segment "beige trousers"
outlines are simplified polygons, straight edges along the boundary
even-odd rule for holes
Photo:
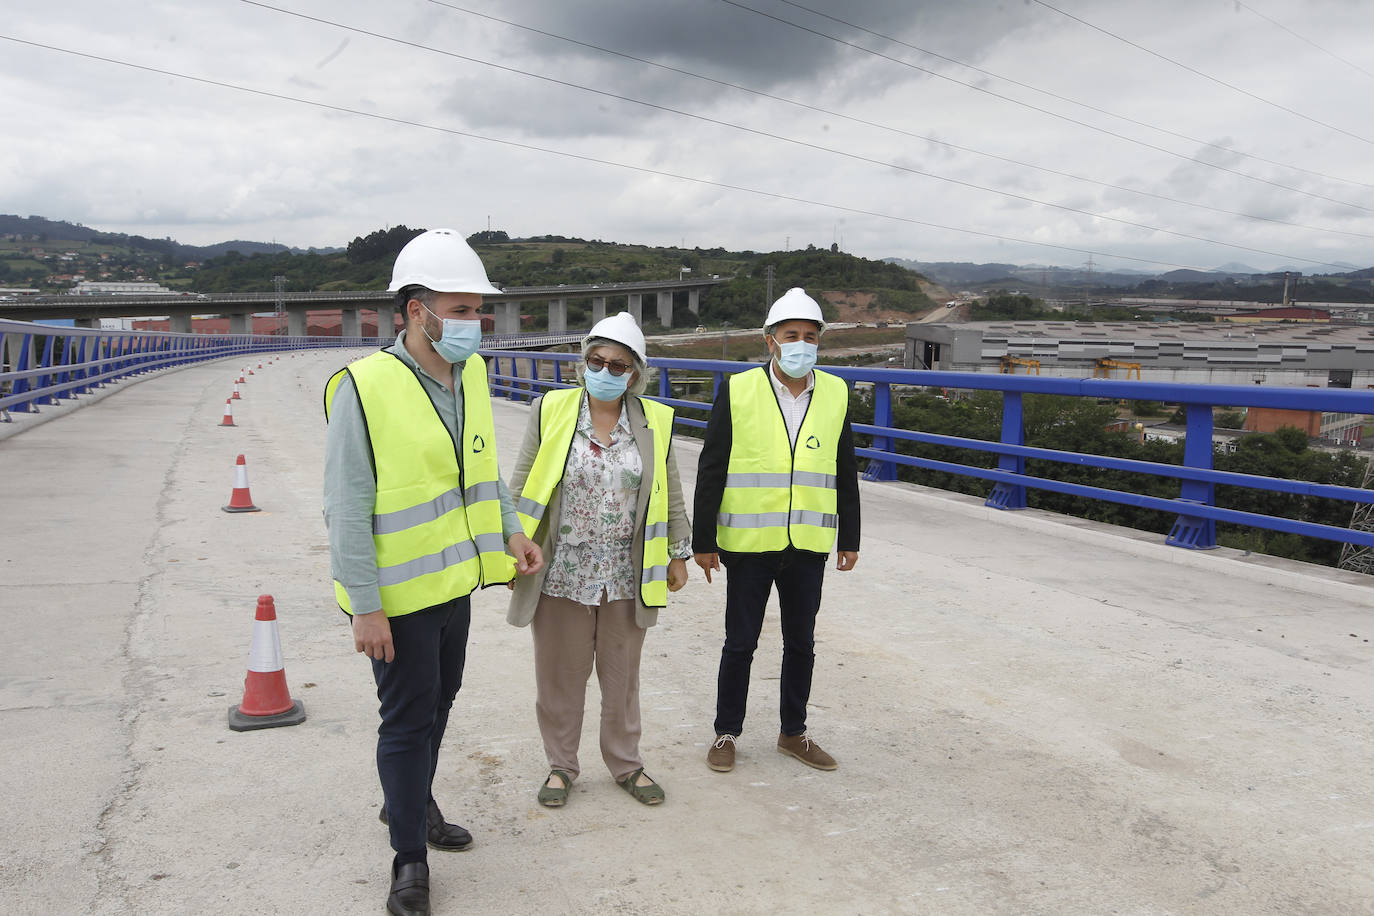
[[[550,768],[562,769],[575,778],[580,774],[578,754],[584,714],[586,686],[594,665],[601,693],[600,742],[602,757],[617,782],[643,766],[638,750],[641,733],[639,690],[640,661],[645,631],[636,624],[634,600],[604,601],[595,607],[541,594],[531,623],[535,660],[537,719]]]

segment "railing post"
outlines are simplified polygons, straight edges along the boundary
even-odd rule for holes
[[[555,359],[553,362],[553,380],[557,383],[563,383],[561,367],[564,361]]]
[[[1186,404],[1186,431],[1184,461],[1185,467],[1209,470],[1213,468],[1213,407],[1209,404]],[[1178,516],[1166,540],[1167,545],[1191,549],[1216,549],[1215,520],[1188,515],[1185,511]],[[1182,480],[1179,501],[1209,506],[1214,505],[1215,486],[1209,481]]]
[[[1007,390],[1003,392],[1003,408],[1001,442],[1005,445],[1024,446],[1024,433],[1022,392]],[[1022,485],[998,482],[984,504],[990,507],[1005,510],[1026,509],[1026,487]],[[1020,475],[1025,475],[1025,460],[1022,456],[1001,454],[998,461],[999,470]]]
[[[885,428],[893,428],[893,416],[890,384],[886,382],[874,382],[874,426]],[[896,464],[890,461],[871,460],[863,479],[878,481],[893,481],[898,479]],[[875,450],[891,452],[895,446],[891,437],[874,435],[872,445]]]
[[[13,369],[17,371],[24,371],[32,368],[30,355],[32,350],[34,335],[30,333],[20,336],[20,344],[17,359],[14,364]],[[12,385],[11,394],[16,395],[28,392],[33,386],[29,377],[15,379]],[[15,412],[36,412],[36,406],[30,401],[15,403],[10,409]]]
[[[51,368],[53,364],[53,352],[57,335],[47,334],[44,338],[39,365],[40,368]],[[53,375],[49,374],[37,375],[36,388],[41,391],[45,391],[52,385]],[[49,394],[41,394],[33,400],[34,405],[55,403],[56,399]]]
[[[77,354],[77,364],[83,366],[87,362],[88,354],[88,344],[92,338],[86,334],[78,338],[80,342]],[[83,381],[91,374],[88,368],[78,368],[73,373],[73,379]],[[73,396],[86,393],[89,389],[88,385],[82,384],[73,389]]]
[[[671,386],[667,367],[658,367],[658,393],[660,398],[672,398]]]

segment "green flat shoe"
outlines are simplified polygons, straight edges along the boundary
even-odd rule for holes
[[[649,785],[641,786],[636,784],[639,777],[645,771],[641,767],[617,783],[624,789],[636,800],[643,804],[652,806],[662,803],[665,799],[665,793],[661,786],[651,780]]]
[[[556,768],[550,771],[549,778],[556,776],[563,783],[562,787],[552,787],[547,784],[547,778],[538,793],[538,802],[545,807],[562,807],[567,801],[572,781],[571,776],[564,771]]]

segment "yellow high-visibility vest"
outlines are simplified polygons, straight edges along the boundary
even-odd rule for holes
[[[354,362],[331,377],[325,389],[326,417],[338,385],[345,374],[352,378],[362,407],[373,454],[376,478],[373,530],[382,607],[388,617],[403,616],[468,594],[478,587],[509,582],[515,574],[513,559],[505,552],[498,485],[499,473],[486,367],[482,357],[474,355],[465,362],[460,380],[464,406],[458,449],[414,370],[393,354],[381,351]],[[340,607],[351,614],[346,588],[335,580],[335,592]]]
[[[553,493],[563,478],[575,431],[583,393],[581,388],[552,390],[543,396],[540,407],[540,447],[521,494],[516,500],[516,510],[526,535],[533,539]],[[651,490],[645,520],[642,556],[636,558],[641,572],[641,601],[645,607],[665,607],[667,599],[668,534],[667,457],[671,439],[674,411],[671,407],[640,397],[647,424],[653,436],[654,450]]]
[[[782,550],[790,545],[800,549],[828,554],[834,545],[838,528],[836,479],[837,451],[848,403],[848,389],[842,378],[817,370],[809,404],[793,447],[790,443],[786,425],[765,366],[749,370],[729,378],[732,442],[725,487],[717,520],[717,544],[721,550],[733,552],[760,552]]]

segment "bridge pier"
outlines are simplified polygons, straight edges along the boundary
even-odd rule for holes
[[[307,308],[300,306],[295,307],[287,306],[288,335],[300,337],[307,336]]]
[[[190,313],[182,313],[170,315],[170,330],[177,333],[190,333],[192,330],[192,322]]]
[[[671,291],[659,291],[657,294],[657,311],[659,323],[665,328],[672,328],[672,321],[673,295]]]
[[[396,310],[394,305],[383,305],[377,307],[377,339],[382,340],[389,340],[395,336],[395,324]]]
[[[360,310],[356,308],[343,308],[341,311],[341,336],[346,337],[361,337],[361,317]]]
[[[548,301],[548,333],[553,334],[567,334],[567,298],[560,298]]]
[[[495,330],[498,335],[514,335],[520,333],[521,304],[517,302],[498,302],[494,304],[495,320]]]
[[[627,295],[627,302],[628,310],[638,324],[642,327],[643,323],[642,310],[642,294],[638,293],[631,293]]]
[[[688,291],[688,310],[695,316],[699,316],[699,308],[700,290],[697,288],[693,288]]]
[[[253,333],[252,313],[243,313],[231,313],[229,317],[229,330],[231,334],[249,334]]]
[[[592,298],[592,323],[594,324],[602,320],[606,317],[606,296]]]

